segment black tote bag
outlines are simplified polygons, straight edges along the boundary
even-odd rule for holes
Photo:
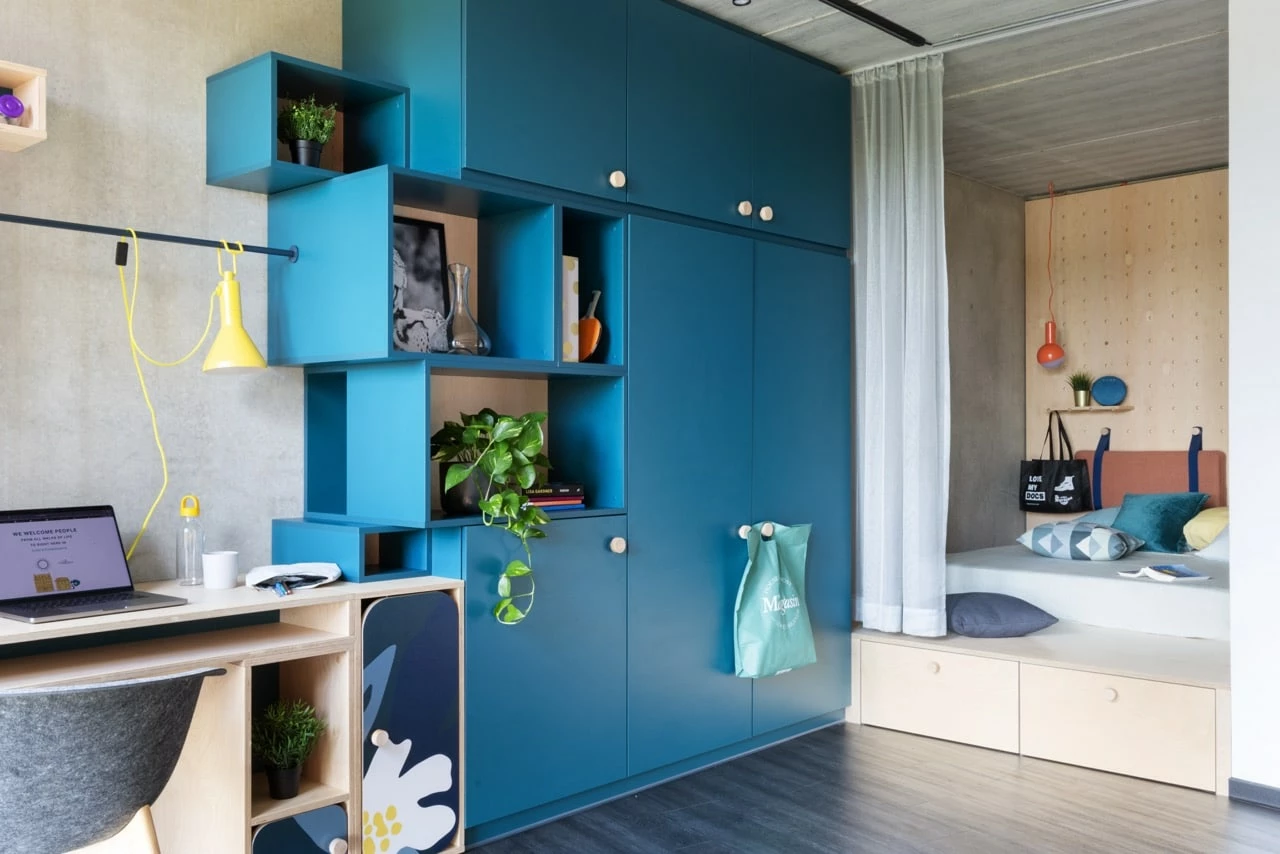
[[[1093,509],[1089,475],[1085,461],[1074,459],[1074,452],[1059,413],[1051,412],[1041,453],[1043,458],[1044,446],[1048,446],[1049,458],[1020,461],[1020,509],[1030,512],[1051,513],[1078,513]],[[1057,420],[1057,442],[1055,447],[1054,424],[1055,416]]]

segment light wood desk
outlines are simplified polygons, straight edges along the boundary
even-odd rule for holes
[[[14,645],[78,638],[75,649],[22,654],[0,661],[0,689],[96,682],[178,672],[206,666],[224,667],[227,675],[206,680],[179,764],[153,811],[163,850],[184,854],[236,854],[250,851],[253,830],[264,824],[332,804],[343,804],[348,814],[348,842],[351,852],[361,851],[362,705],[362,613],[369,600],[433,591],[448,592],[461,612],[461,581],[444,578],[423,578],[359,584],[340,582],[283,596],[242,586],[229,591],[179,586],[173,581],[139,585],[141,589],[189,598],[188,605],[34,625],[0,619],[0,646],[12,654]],[[306,766],[300,795],[287,801],[272,801],[251,772],[250,738],[253,667],[279,664],[280,694],[310,700],[329,726]],[[192,625],[189,633],[143,640],[122,640],[104,634],[139,629]],[[225,628],[218,626],[254,614],[279,621]],[[463,816],[460,809],[452,851],[461,851]]]

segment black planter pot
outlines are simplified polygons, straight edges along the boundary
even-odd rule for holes
[[[299,791],[301,775],[301,765],[291,768],[277,768],[269,767],[265,769],[269,794],[272,799],[283,800],[295,797]]]
[[[488,485],[488,477],[477,470],[471,477],[449,490],[444,489],[447,472],[453,462],[439,462],[438,478],[442,511],[449,516],[463,516],[480,515],[480,502]]]
[[[320,162],[323,144],[312,140],[295,140],[290,143],[290,149],[294,162],[300,165],[318,167]]]

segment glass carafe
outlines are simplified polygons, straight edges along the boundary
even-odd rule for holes
[[[491,342],[488,336],[480,327],[471,311],[470,302],[470,269],[466,264],[454,263],[448,266],[450,289],[450,302],[447,326],[449,338],[449,352],[484,356],[490,354]]]

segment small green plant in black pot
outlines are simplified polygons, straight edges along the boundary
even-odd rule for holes
[[[323,148],[331,139],[336,127],[337,104],[319,105],[313,95],[304,99],[290,102],[279,112],[277,133],[280,140],[289,144],[294,161],[300,165],[318,166]]]
[[[492,612],[502,624],[512,625],[521,621],[532,606],[534,591],[529,540],[547,536],[540,526],[550,521],[543,510],[526,502],[522,490],[545,482],[545,471],[551,463],[543,452],[545,412],[534,412],[513,418],[486,408],[477,414],[460,414],[460,420],[447,422],[431,437],[432,459],[440,462],[441,506],[449,515],[479,515],[486,526],[500,525],[520,541],[526,560],[512,559],[498,580],[499,600]],[[513,582],[517,578],[524,591],[515,592]]]
[[[311,754],[326,728],[313,706],[301,700],[279,700],[269,705],[253,723],[251,737],[252,751],[264,764],[270,797],[281,800],[297,796],[300,784],[302,765]]]

